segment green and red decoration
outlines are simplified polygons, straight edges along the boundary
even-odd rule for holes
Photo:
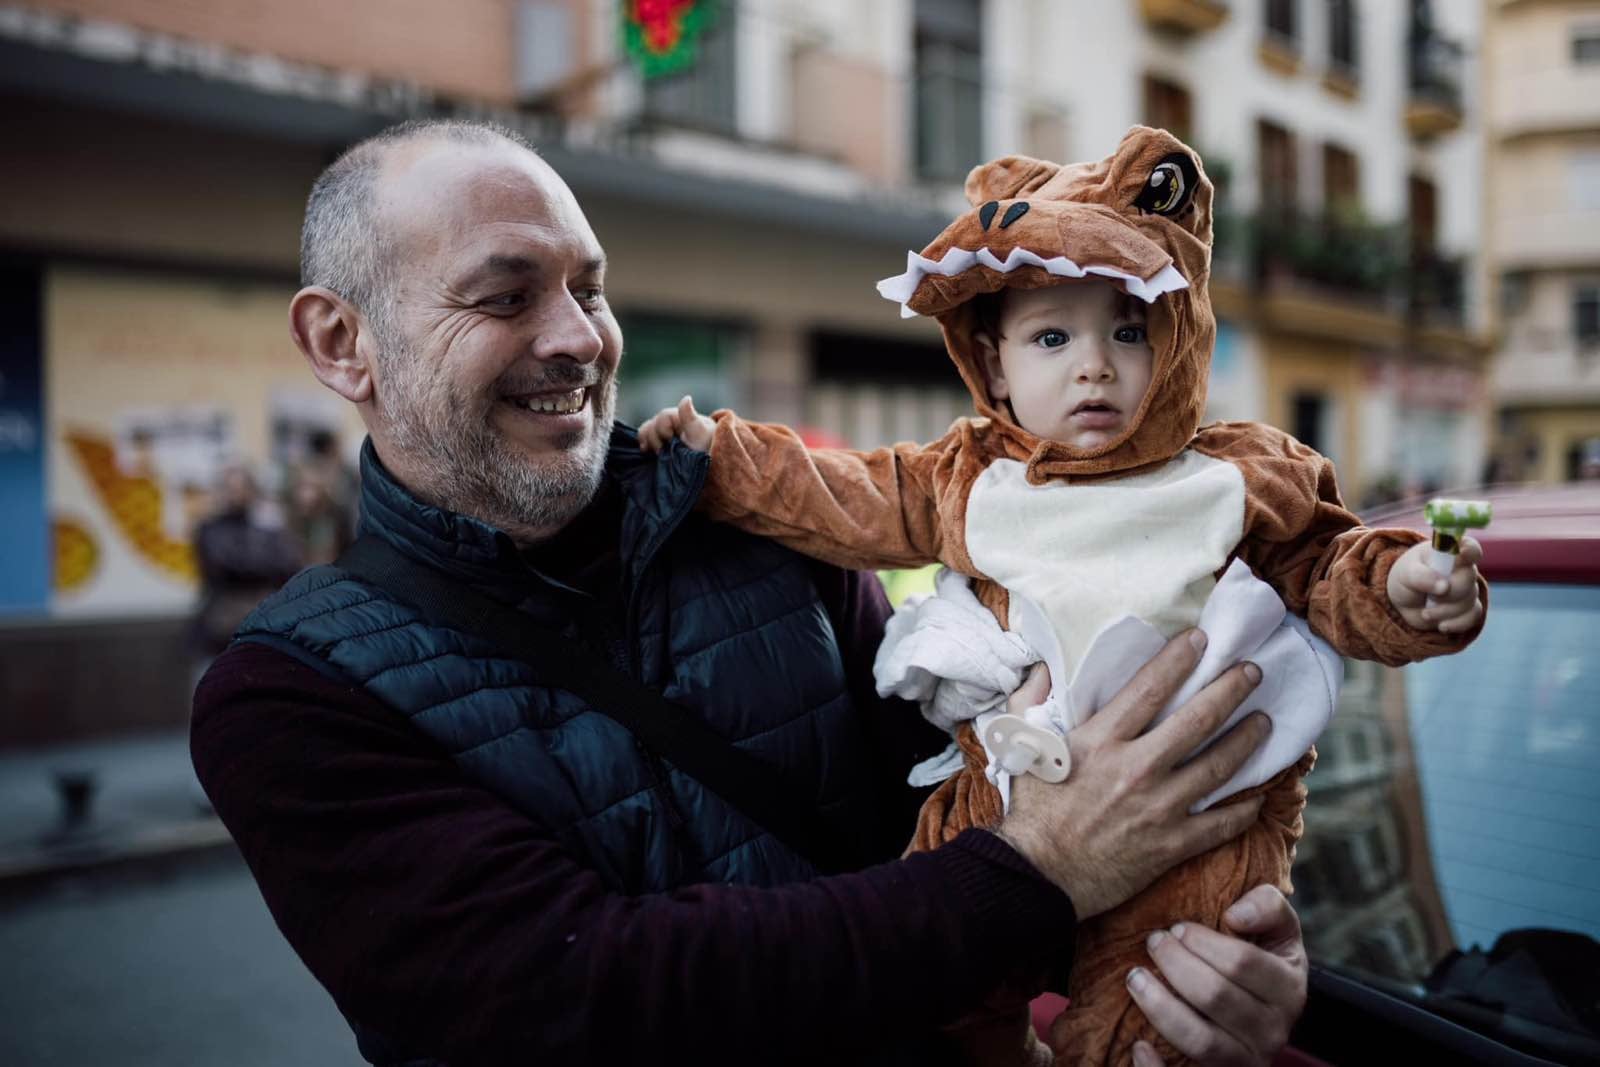
[[[713,20],[717,0],[622,0],[624,45],[645,77],[650,78],[680,72],[692,66],[696,57],[698,40]]]

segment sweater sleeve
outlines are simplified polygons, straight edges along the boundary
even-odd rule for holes
[[[951,521],[951,504],[941,490],[949,481],[950,461],[960,435],[954,432],[928,446],[905,443],[866,452],[837,449],[808,449],[788,427],[747,422],[729,410],[716,411],[710,471],[699,505],[709,516],[838,566],[856,569],[905,568],[943,562],[966,571],[964,546],[946,543],[961,523]]]
[[[1476,637],[1483,624],[1461,635],[1413,629],[1393,607],[1387,595],[1387,576],[1400,555],[1424,538],[1413,530],[1365,527],[1342,503],[1333,462],[1286,434],[1257,424],[1227,423],[1204,429],[1196,448],[1240,466],[1245,478],[1247,498],[1244,533],[1239,553],[1257,575],[1277,590],[1290,610],[1305,617],[1314,631],[1345,656],[1393,666],[1461,650]],[[1487,606],[1487,587],[1480,576],[1479,595]]]
[[[197,691],[190,746],[199,777],[247,861],[282,932],[345,1014],[401,1043],[458,1065],[535,1057],[545,1063],[677,1061],[689,1053],[720,1050],[753,1060],[813,1058],[923,1033],[955,1016],[1011,975],[1045,973],[1058,946],[1071,943],[1074,921],[1068,900],[991,833],[970,831],[944,849],[844,875],[774,888],[700,885],[643,897],[618,893],[523,814],[468,777],[426,738],[364,691],[330,678],[279,649],[245,643],[220,656]]]

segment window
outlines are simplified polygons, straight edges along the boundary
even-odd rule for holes
[[[1323,441],[1323,433],[1327,404],[1326,398],[1322,393],[1298,392],[1292,396],[1292,435],[1307,446],[1326,455],[1328,450]]]
[[[1572,28],[1571,47],[1572,62],[1577,65],[1587,65],[1600,64],[1600,24],[1586,24]]]
[[[1600,1055],[1600,1016],[1594,1009],[1600,951],[1600,699],[1600,586],[1501,582],[1482,636],[1463,652],[1397,669],[1381,668],[1376,692],[1342,693],[1336,722],[1361,720],[1392,746],[1395,754],[1377,787],[1344,787],[1319,766],[1307,780],[1310,796],[1293,881],[1313,890],[1303,913],[1316,909],[1304,932],[1312,963],[1556,1063],[1594,1062]]]
[[[1329,34],[1329,67],[1332,72],[1354,80],[1359,73],[1359,23],[1354,0],[1328,0]]]
[[[1265,22],[1267,37],[1275,43],[1293,50],[1298,49],[1297,0],[1265,0]]]
[[[914,12],[915,120],[915,156],[917,173],[922,178],[951,180],[960,179],[982,159],[982,131],[981,0],[916,0]]]
[[[695,64],[683,72],[646,80],[644,90],[644,113],[648,118],[730,134],[736,131],[736,4],[725,2],[716,6],[711,24],[700,37]]]
[[[1152,127],[1167,130],[1184,142],[1191,140],[1192,128],[1192,99],[1188,90],[1182,86],[1148,73],[1144,79],[1144,111],[1146,124]]]
[[[1323,146],[1323,189],[1325,210],[1334,213],[1359,210],[1361,204],[1359,159],[1355,154],[1342,147],[1330,143]]]
[[[747,332],[732,323],[664,314],[624,312],[617,316],[627,343],[628,385],[619,393],[616,417],[634,426],[666,406],[674,405],[686,393],[692,393],[702,412],[726,406],[738,406],[743,399],[736,387],[739,358],[747,347]]]
[[[1600,151],[1592,149],[1574,151],[1568,161],[1569,191],[1569,201],[1575,210],[1583,212],[1600,212]]]
[[[1600,343],[1600,286],[1592,285],[1582,285],[1575,290],[1573,302],[1574,335],[1578,342],[1585,345]]]
[[[971,414],[972,399],[940,345],[820,330],[811,337],[812,374],[805,400],[805,425],[857,448],[869,448],[905,440],[933,440],[945,433],[956,418]]]
[[[1260,198],[1263,212],[1273,214],[1292,214],[1298,200],[1298,171],[1294,136],[1287,129],[1265,120],[1260,120],[1257,129]]]

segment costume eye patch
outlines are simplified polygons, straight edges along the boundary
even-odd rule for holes
[[[1198,171],[1192,159],[1182,152],[1169,155],[1156,164],[1134,203],[1140,210],[1172,217],[1182,212],[1188,205],[1198,183]]]

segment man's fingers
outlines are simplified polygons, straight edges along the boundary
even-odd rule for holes
[[[1142,742],[1154,750],[1153,757],[1161,767],[1175,767],[1217,732],[1259,683],[1261,676],[1260,668],[1250,662],[1229,669],[1202,690],[1192,699],[1148,735]]]
[[[1233,932],[1243,937],[1249,937],[1270,951],[1277,951],[1283,946],[1292,944],[1298,946],[1301,933],[1301,926],[1298,915],[1282,892],[1270,884],[1262,884],[1253,888],[1232,905],[1223,915],[1223,923]]]
[[[1147,949],[1163,977],[1174,993],[1212,1022],[1220,1026],[1247,1047],[1257,1047],[1256,1037],[1270,1039],[1278,1035],[1257,1033],[1273,1020],[1273,1010],[1265,1000],[1240,986],[1192,948],[1200,942],[1201,927],[1178,923],[1171,931],[1156,931],[1147,939]],[[1270,963],[1272,958],[1264,952],[1207,929],[1203,932],[1252,951]]]
[[[1178,635],[1137,672],[1131,681],[1104,707],[1078,728],[1092,735],[1100,735],[1126,741],[1139,736],[1169,699],[1177,692],[1197,664],[1205,646],[1205,634],[1195,629]]]
[[[1270,731],[1271,721],[1261,712],[1253,712],[1180,768],[1174,776],[1182,793],[1189,801],[1198,800],[1229,781],[1237,771],[1265,739]]]
[[[1256,821],[1265,798],[1259,795],[1248,799],[1224,803],[1184,819],[1178,830],[1175,863],[1221,845],[1240,835]],[[1197,792],[1196,799],[1205,794]]]
[[[1178,998],[1146,968],[1134,968],[1126,982],[1133,999],[1150,1022],[1174,1047],[1192,1059],[1209,1064],[1235,1063],[1244,1064],[1251,1060],[1247,1051],[1235,1038],[1208,1022]]]
[[[1180,995],[1218,1021],[1227,1023],[1194,996],[1178,976],[1179,970],[1187,974],[1193,965],[1189,960],[1179,959],[1169,942],[1178,943],[1214,974],[1262,1003],[1273,1004],[1283,999],[1286,991],[1292,990],[1297,980],[1295,965],[1262,946],[1238,937],[1229,936],[1198,924],[1179,924],[1174,934],[1152,949],[1152,957]],[[1229,1026],[1236,1034],[1245,1032]]]

